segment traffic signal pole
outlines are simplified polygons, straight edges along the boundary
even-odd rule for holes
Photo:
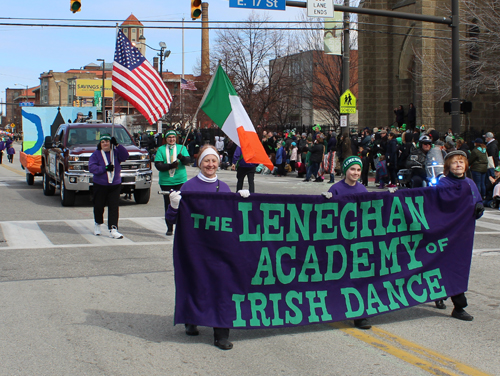
[[[452,83],[451,115],[452,123],[452,130],[454,134],[460,134],[460,62],[459,39],[459,0],[451,0],[451,4],[452,12],[451,17],[445,17],[431,16],[392,11],[344,6],[334,4],[334,10],[349,13],[365,14],[370,15],[419,21],[432,23],[445,24],[450,26],[452,31]],[[286,0],[286,6],[306,8],[307,2]],[[344,0],[345,5],[349,3],[349,0]]]

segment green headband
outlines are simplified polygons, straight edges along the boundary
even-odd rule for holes
[[[102,136],[101,134],[100,141],[100,142],[104,140],[111,141],[111,136],[108,134],[103,134]]]
[[[356,156],[352,156],[350,157],[349,157],[343,162],[342,169],[343,174],[345,175],[347,170],[352,166],[356,164],[358,164],[361,168],[362,166],[362,162],[360,158]]]
[[[172,136],[172,135],[177,137],[177,135],[176,131],[172,130],[171,130],[167,132],[165,136],[166,137]]]

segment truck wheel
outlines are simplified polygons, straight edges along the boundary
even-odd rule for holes
[[[139,204],[146,204],[149,202],[150,196],[150,188],[146,189],[136,189],[134,192],[134,198],[136,203]]]
[[[33,185],[34,183],[34,174],[33,176],[30,172],[26,172],[26,181],[28,185]]]
[[[62,176],[60,186],[61,184],[60,192],[61,202],[62,206],[68,207],[69,206],[73,206],[75,202],[75,196],[76,192],[75,191],[67,190],[65,186],[64,179]]]
[[[45,196],[53,196],[55,192],[55,187],[51,185],[50,184],[50,183],[52,180],[49,175],[45,172],[44,171],[43,178],[43,192]]]

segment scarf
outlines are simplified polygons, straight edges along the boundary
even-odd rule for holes
[[[175,145],[167,145],[166,152],[167,164],[170,164],[177,160],[177,144],[173,144]],[[172,168],[174,169],[170,169],[169,172],[170,177],[174,177],[176,170],[176,168]],[[173,151],[172,153],[172,157],[171,155],[171,151]]]
[[[217,181],[218,179],[217,175],[213,178],[209,178],[205,176],[200,172],[199,172],[197,176],[199,179],[207,183],[213,183]]]
[[[110,163],[114,165],[114,150],[115,149],[111,148],[110,153],[110,161],[108,161],[106,153],[101,148],[101,153],[106,166],[110,164]],[[111,185],[114,179],[115,170],[111,171],[107,171],[108,183]]]

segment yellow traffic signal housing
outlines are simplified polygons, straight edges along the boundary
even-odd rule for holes
[[[202,11],[201,7],[202,1],[200,0],[191,0],[191,16],[192,20],[198,19],[201,17]]]
[[[80,12],[81,10],[81,1],[77,0],[70,0],[70,9],[73,13]]]

